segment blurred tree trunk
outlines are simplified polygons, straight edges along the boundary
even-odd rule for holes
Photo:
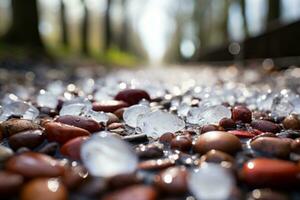
[[[3,38],[3,41],[10,44],[22,46],[33,49],[38,49],[40,53],[44,53],[44,47],[39,33],[38,26],[39,21],[37,4],[37,0],[12,0],[12,24],[10,28]]]
[[[280,6],[280,0],[268,0],[268,10],[267,21],[267,25],[269,28],[271,24],[276,21],[280,18],[281,11]]]
[[[249,37],[249,33],[248,22],[246,12],[246,0],[240,0],[240,4],[242,13],[243,21],[243,27],[246,39],[247,38]]]
[[[67,24],[67,20],[66,9],[65,5],[64,0],[60,0],[60,14],[61,36],[61,41],[64,46],[69,46],[69,41],[68,34],[67,29],[68,31]]]
[[[228,26],[229,12],[229,7],[230,3],[229,0],[223,0],[224,2],[223,13],[222,11],[223,15],[221,17],[220,31],[222,35],[221,34],[222,40],[223,43],[227,43],[229,40]]]
[[[104,22],[105,26],[104,35],[104,39],[105,47],[104,45],[105,50],[108,50],[110,48],[112,41],[112,32],[111,21],[110,17],[111,11],[112,0],[107,0],[106,10],[105,11]]]
[[[81,31],[81,52],[86,55],[88,55],[89,51],[88,46],[88,41],[89,25],[89,13],[87,5],[85,0],[82,0],[83,8],[84,12],[83,13],[83,17]]]
[[[124,51],[128,51],[128,25],[127,8],[127,0],[122,0],[122,28],[119,40],[120,40],[119,42],[120,50]]]

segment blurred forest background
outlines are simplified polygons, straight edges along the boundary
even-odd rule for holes
[[[226,49],[232,54],[239,54],[241,42],[267,32],[275,27],[292,23],[300,20],[300,0],[170,0],[0,0],[0,57],[21,57],[29,54],[33,56],[41,55],[61,60],[76,59],[90,59],[102,64],[128,66],[144,63],[157,64],[163,62],[176,63],[190,61],[198,61],[210,52]]]

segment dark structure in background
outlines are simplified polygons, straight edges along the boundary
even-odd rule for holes
[[[69,41],[67,25],[67,23],[66,8],[65,4],[63,0],[60,0],[60,17],[61,33],[61,43],[66,47],[70,46],[69,45]]]
[[[22,46],[27,47],[33,50],[38,50],[42,54],[41,50],[44,51],[44,47],[39,33],[38,26],[39,16],[38,18],[37,0],[25,0],[27,1],[19,0],[12,0],[12,24],[10,28],[7,33],[3,36],[2,41],[11,44],[18,46]]]

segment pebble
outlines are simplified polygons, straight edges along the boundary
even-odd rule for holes
[[[213,131],[219,131],[220,130],[221,132],[221,127],[217,126],[218,125],[209,124],[207,125],[203,125],[200,130],[201,134],[202,133]]]
[[[162,159],[155,159],[143,161],[138,164],[138,169],[145,170],[158,170],[167,168],[172,166],[175,165],[175,161],[172,160],[168,158],[164,158]]]
[[[230,130],[236,128],[236,124],[234,120],[230,118],[224,118],[220,120],[219,125],[221,127],[225,129],[226,130]]]
[[[107,125],[109,125],[113,123],[117,123],[121,121],[120,120],[114,113],[105,113],[107,114],[109,118],[107,122]]]
[[[87,130],[73,126],[68,125],[57,122],[50,122],[45,125],[45,131],[48,141],[53,141],[63,144],[72,139],[77,137],[84,136],[89,136],[90,134]]]
[[[159,140],[161,143],[170,144],[172,140],[172,139],[176,137],[175,134],[168,132],[170,133],[164,133],[164,134],[160,136]]]
[[[134,173],[128,173],[126,174],[120,174],[109,178],[108,181],[108,186],[113,189],[118,189],[126,187],[132,185],[139,184],[141,182],[141,178],[136,175],[138,174]]]
[[[139,89],[126,89],[121,91],[115,96],[115,100],[120,100],[125,102],[129,104],[129,105],[133,105],[139,103],[140,100],[145,99],[149,101],[150,100],[150,96],[149,95],[146,91]]]
[[[134,186],[126,187],[126,188],[113,192],[110,193],[106,195],[101,199],[104,200],[133,200],[131,199],[138,200],[157,200],[158,198],[158,194],[156,190],[152,187],[150,186],[140,185],[136,185]]]
[[[230,133],[240,138],[252,138],[256,136],[255,134],[249,131],[241,130],[231,130],[227,132]]]
[[[188,190],[187,183],[187,175],[188,175],[187,171],[185,167],[171,167],[164,170],[157,175],[156,176],[154,180],[155,184],[159,190],[165,193],[173,195],[181,195],[185,194]]]
[[[250,144],[251,148],[265,155],[270,156],[281,158],[288,158],[291,151],[291,143],[289,140],[285,139],[278,138],[272,137],[259,137],[251,142]]]
[[[58,117],[55,121],[58,122],[69,125],[84,129],[91,133],[97,132],[101,130],[102,129],[101,125],[94,120],[86,117],[81,116],[66,115]]]
[[[297,181],[299,185],[299,180],[297,180],[297,176],[298,176],[300,172],[300,167],[293,163],[293,162],[282,160],[263,158],[256,158],[245,163],[241,172],[242,179],[248,184],[252,186],[274,187],[278,186],[279,187],[288,187],[297,183]]]
[[[251,122],[252,129],[253,128],[257,129],[263,132],[267,132],[276,133],[280,131],[281,129],[279,125],[269,121],[265,120],[255,120]]]
[[[252,120],[252,113],[247,107],[243,106],[235,106],[232,110],[232,119],[237,122],[238,121],[240,121],[244,123],[250,123]]]
[[[137,155],[140,157],[138,158],[155,158],[162,157],[164,154],[163,149],[163,145],[159,144],[152,143],[152,144],[143,145],[143,144],[138,146],[135,150]]]
[[[13,156],[14,152],[13,154],[12,148],[11,150],[10,148],[3,145],[0,145],[0,162],[3,163],[1,162],[5,161],[12,156]]]
[[[121,108],[119,109],[114,112],[113,112],[118,118],[122,120],[123,118],[123,114],[125,110],[125,108]]]
[[[293,140],[291,144],[291,151],[295,153],[300,154],[300,138],[296,138],[298,139]]]
[[[21,195],[21,200],[67,200],[68,198],[68,193],[66,188],[65,187],[58,179],[54,178],[37,178],[30,181],[22,188]]]
[[[18,119],[12,118],[14,119],[10,119],[1,123],[1,132],[6,135],[11,136],[16,133],[28,130],[32,130],[39,129],[40,127],[40,126],[32,121],[23,119]]]
[[[129,106],[128,103],[127,103],[123,101],[111,100],[106,100],[108,101],[93,102],[92,107],[93,105],[93,110],[96,111],[110,112],[112,113],[119,109],[124,108]]]
[[[46,155],[51,155],[51,156],[56,154],[56,152],[59,146],[59,144],[55,142],[50,142],[48,143],[39,150],[39,153],[48,154]]]
[[[207,132],[199,136],[196,140],[193,147],[194,151],[201,154],[204,154],[213,149],[222,151],[226,153],[233,154],[234,154],[242,149],[242,145],[239,139],[235,136],[229,133],[221,131],[210,131],[212,132]]]
[[[82,137],[77,137],[70,140],[64,144],[63,145],[60,149],[61,154],[70,158],[74,160],[80,160],[80,149],[81,145],[85,140],[89,138],[88,136],[80,136]]]
[[[282,123],[285,129],[300,130],[300,120],[298,116],[296,115],[292,115],[294,114],[290,115],[284,118],[283,122]]]
[[[16,194],[21,187],[24,181],[24,178],[20,175],[5,171],[0,171],[0,193],[1,197],[5,197],[10,196]]]
[[[12,149],[16,150],[20,148],[21,147],[26,147],[30,149],[33,149],[42,144],[44,140],[44,136],[42,130],[38,129],[36,130],[29,130],[20,132],[13,135],[9,137],[9,144]]]
[[[220,163],[224,161],[232,163],[234,163],[234,158],[230,155],[221,151],[215,150],[211,150],[209,151],[200,158],[201,161],[199,162],[205,162]]]
[[[64,168],[63,167],[59,162],[60,161],[56,160],[49,156],[39,153],[31,152],[27,152],[19,155],[16,155],[12,157],[6,162],[5,166],[6,170],[23,175],[23,176],[31,178],[36,177],[42,176],[53,177],[61,176],[64,172]]]
[[[179,135],[181,136],[176,136],[176,137],[172,139],[170,144],[172,149],[175,149],[181,151],[186,152],[190,150],[192,146],[192,141],[190,137],[183,135]]]
[[[65,186],[69,189],[73,189],[77,187],[88,177],[88,173],[86,169],[82,166],[74,162],[71,163],[73,164],[65,166],[66,168],[65,172],[62,177],[62,181]]]
[[[273,190],[266,188],[262,188],[264,189],[256,189],[251,192],[248,194],[246,199],[249,200],[288,200],[290,199],[286,194]]]

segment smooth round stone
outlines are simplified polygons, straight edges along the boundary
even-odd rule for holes
[[[296,179],[300,172],[300,167],[293,163],[293,162],[282,160],[263,158],[258,158],[251,160],[244,164],[241,175],[243,180],[248,184],[252,186],[259,186],[270,187],[274,186],[285,187],[299,183],[299,179]]]
[[[90,134],[87,130],[73,126],[68,125],[57,122],[49,122],[44,126],[46,135],[48,140],[49,141],[53,141],[63,144],[72,139],[77,137],[84,136],[89,136]]]
[[[53,156],[53,154],[54,156],[59,146],[59,144],[55,142],[50,142],[46,144],[44,145],[46,146],[44,146],[37,152]]]
[[[137,125],[137,121],[138,117],[147,113],[151,112],[151,111],[150,107],[142,105],[134,105],[125,109],[125,110],[123,114],[123,118],[126,124],[131,127],[135,128]]]
[[[123,101],[129,104],[129,105],[133,105],[138,103],[143,99],[150,100],[150,96],[149,95],[146,91],[139,89],[126,89],[121,91],[115,96],[115,100],[118,100]]]
[[[158,170],[167,168],[175,165],[175,161],[172,160],[168,158],[163,158],[165,159],[156,159],[143,161],[138,164],[138,169],[145,170]]]
[[[297,115],[290,115],[286,117],[285,118],[282,123],[285,129],[300,130],[300,120]]]
[[[84,129],[92,133],[100,131],[102,127],[101,127],[99,123],[98,124],[95,120],[85,117],[81,116],[65,115],[64,116],[60,116],[54,121],[69,125]]]
[[[119,119],[123,119],[123,115],[126,108],[121,108],[119,109],[114,112],[113,112]]]
[[[281,129],[279,125],[269,121],[265,120],[255,120],[251,122],[252,129],[253,128],[257,129],[263,132],[267,132],[276,133],[280,131]]]
[[[187,136],[182,135],[180,136],[176,136],[176,137],[172,139],[170,144],[172,149],[174,149],[185,152],[190,150],[192,146],[192,142],[191,138]]]
[[[14,119],[10,119],[1,123],[1,132],[8,135],[9,136],[11,136],[16,133],[28,130],[32,130],[39,129],[40,127],[40,126],[32,121],[23,119],[16,119],[12,118]]]
[[[164,170],[157,175],[154,180],[156,185],[158,189],[165,193],[175,195],[180,195],[184,194],[188,191],[187,182],[187,175],[188,175],[187,171],[185,167],[171,167]]]
[[[244,123],[250,123],[252,119],[252,113],[247,107],[243,106],[235,106],[232,110],[232,119],[235,121],[240,121]]]
[[[290,198],[286,195],[280,192],[273,190],[269,189],[265,188],[267,189],[256,189],[251,192],[248,194],[246,199],[249,200],[289,200]]]
[[[4,197],[9,196],[15,194],[16,194],[21,187],[23,183],[24,180],[22,176],[18,174],[15,174],[10,172],[4,171],[0,171],[0,193],[1,197],[6,196]]]
[[[232,163],[234,162],[234,158],[230,155],[221,151],[215,150],[212,150],[208,151],[205,155],[201,156],[200,160],[202,161],[200,162],[205,162],[220,163],[224,161]]]
[[[109,188],[116,189],[127,187],[130,185],[132,185],[139,184],[141,181],[140,177],[138,177],[136,173],[131,173],[129,174],[122,174],[114,176],[108,179],[108,184]]]
[[[140,157],[138,158],[153,158],[162,157],[164,154],[163,150],[163,146],[162,144],[158,144],[152,143],[153,144],[143,145],[143,144],[138,146],[135,150],[137,155]]]
[[[126,187],[126,188],[109,193],[102,198],[102,200],[133,200],[131,199],[140,200],[156,200],[158,199],[158,195],[156,190],[153,187],[149,186],[140,185],[136,185],[134,186]]]
[[[249,131],[241,130],[231,130],[227,132],[231,134],[232,134],[240,138],[252,138],[256,136],[255,134]]]
[[[98,134],[94,135],[87,140],[81,145],[81,149],[80,156],[82,161],[84,165],[88,170],[91,175],[101,177],[111,177],[120,174],[131,173],[135,171],[137,166],[138,159],[131,146],[127,143],[121,139],[114,136],[109,132],[101,132]]]
[[[164,134],[160,136],[159,140],[161,143],[170,144],[172,140],[172,139],[176,137],[175,134],[168,132],[169,133],[164,133]]]
[[[12,151],[13,150],[3,145],[0,145],[0,162],[2,162],[6,160],[12,156],[13,156],[14,152]]]
[[[225,152],[225,153],[234,154],[240,150],[241,150],[242,146],[242,145],[239,139],[235,136],[229,133],[221,131],[210,131],[212,132],[207,132],[199,136],[195,142],[193,148],[195,152],[202,154],[204,154],[213,149]]]
[[[33,130],[23,131],[15,134],[10,137],[9,138],[9,144],[12,149],[16,150],[22,147],[26,147],[30,149],[33,149],[43,143],[44,139],[44,136],[42,130],[36,129],[38,130]]]
[[[107,122],[107,125],[109,125],[113,123],[117,123],[121,121],[120,120],[114,113],[105,113],[107,114],[109,118]]]
[[[291,143],[291,151],[295,153],[300,154],[300,138],[296,139]]]
[[[64,172],[64,167],[60,164],[58,160],[56,160],[49,156],[43,154],[32,152],[27,152],[19,155],[17,155],[11,158],[6,162],[5,167],[7,170],[16,173],[23,175],[23,176],[32,178],[33,177],[45,176],[50,177],[54,177],[61,176]]]
[[[112,113],[121,108],[128,107],[128,103],[127,103],[123,101],[112,100],[109,100],[105,101],[95,102],[91,105],[93,105],[93,110],[96,111],[110,112]]]
[[[288,158],[291,151],[291,143],[289,140],[285,139],[278,138],[272,137],[259,137],[251,142],[250,144],[251,148],[257,151],[267,155],[270,156],[272,156],[280,158]]]
[[[38,178],[30,181],[22,188],[21,195],[21,200],[67,200],[68,198],[68,193],[66,188],[65,187],[58,179],[54,178],[49,178],[51,179],[45,178]]]
[[[234,120],[230,118],[223,118],[223,119],[219,121],[219,126],[225,129],[226,130],[230,130],[236,128],[236,124]]]
[[[200,130],[201,134],[202,133],[213,131],[218,131],[222,129],[222,128],[216,125],[210,124],[206,125],[203,125]]]
[[[88,176],[88,172],[87,171],[83,166],[76,164],[75,165],[74,162],[71,165],[67,165],[65,166],[66,168],[65,172],[62,178],[62,181],[65,186],[69,189],[73,189],[80,185]]]
[[[80,136],[82,137],[77,137],[73,139],[70,140],[63,145],[60,149],[61,154],[70,158],[74,160],[80,160],[80,151],[81,145],[85,140],[89,138],[88,136]]]

